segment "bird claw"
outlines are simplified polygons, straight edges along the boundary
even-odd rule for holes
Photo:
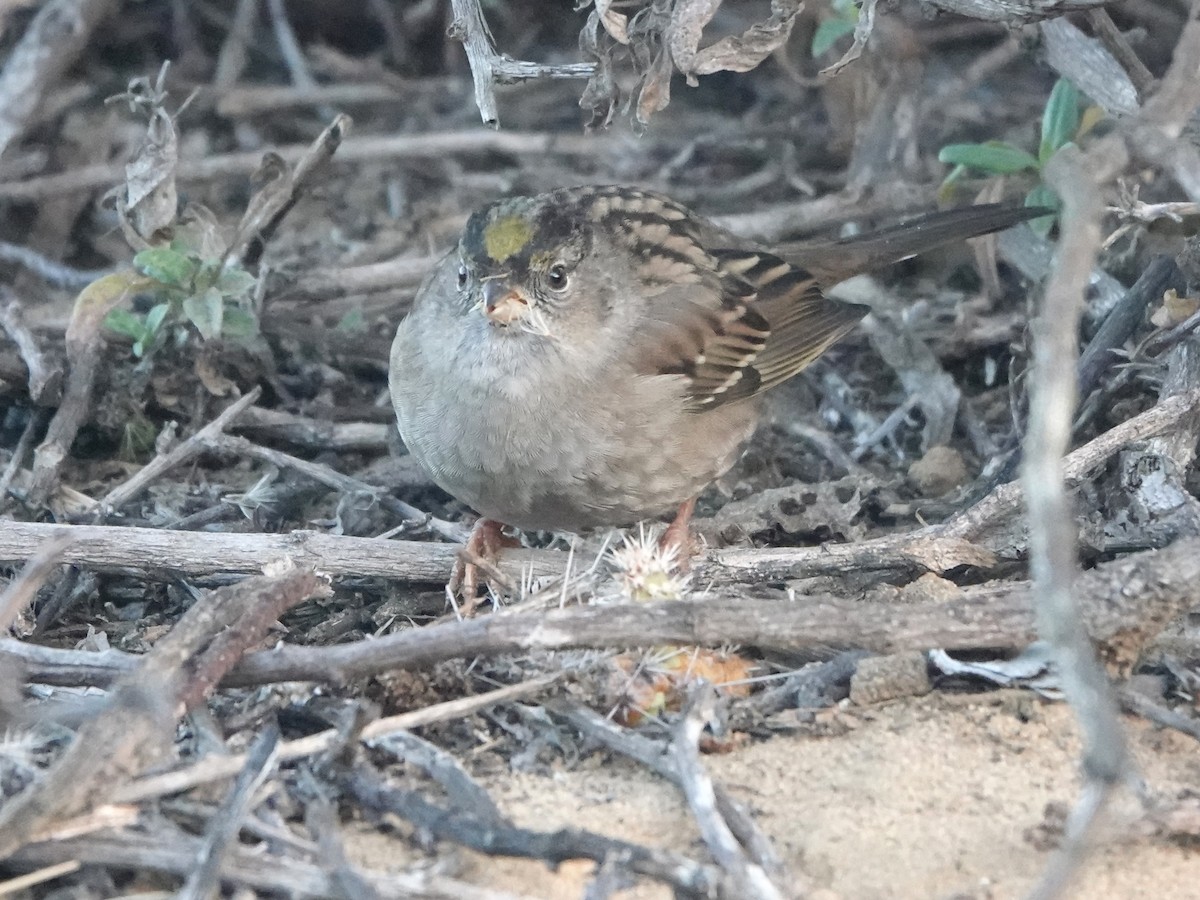
[[[504,535],[502,522],[480,517],[476,522],[467,541],[459,551],[451,577],[446,586],[447,598],[461,617],[472,617],[482,598],[478,596],[481,571],[484,576],[484,583],[494,590],[509,590],[513,586],[500,571],[497,564],[502,550],[521,546],[519,541]]]
[[[681,505],[674,519],[659,539],[659,546],[664,552],[674,548],[676,565],[679,572],[686,573],[691,569],[691,557],[701,552],[702,548],[691,531],[690,522],[696,503],[694,498]]]

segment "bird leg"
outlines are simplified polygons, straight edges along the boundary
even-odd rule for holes
[[[482,516],[475,523],[466,543],[459,551],[453,572],[446,588],[452,602],[456,596],[463,599],[462,615],[470,617],[478,604],[479,573],[482,569],[489,584],[504,582],[496,566],[502,549],[520,547],[518,539],[507,537],[502,531],[503,523]]]
[[[674,546],[677,550],[677,562],[680,573],[690,571],[691,556],[699,552],[700,548],[690,531],[690,521],[696,505],[696,497],[681,504],[674,519],[660,538],[659,545],[664,551]]]

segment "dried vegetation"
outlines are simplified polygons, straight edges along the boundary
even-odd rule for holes
[[[983,691],[987,681],[1063,691],[1082,724],[1085,780],[1078,806],[1047,826],[1058,849],[1034,895],[1052,897],[1071,881],[1092,819],[1115,788],[1135,781],[1117,707],[1195,737],[1200,648],[1188,619],[1200,582],[1200,238],[1200,3],[1177,0],[944,0],[723,3],[718,0],[595,0],[578,4],[513,3],[49,0],[0,4],[0,559],[6,564],[0,619],[0,892],[89,898],[141,892],[495,898],[508,895],[457,870],[456,845],[490,855],[595,862],[587,897],[608,897],[640,878],[690,897],[761,898],[805,895],[814,875],[775,848],[742,802],[709,776],[703,756],[813,726],[825,707],[873,704],[941,685]],[[946,200],[1051,203],[1057,216],[838,288],[874,310],[860,331],[772,399],[772,415],[737,468],[701,501],[706,552],[684,579],[643,538],[539,536],[504,558],[492,611],[457,620],[442,593],[467,511],[436,489],[398,446],[386,390],[387,344],[418,283],[473,208],[497,196],[584,182],[632,182],[665,191],[734,230],[767,242],[831,237]],[[703,842],[687,854],[578,829],[539,831],[514,824],[480,783],[481,772],[567,768],[604,749],[679,785]],[[365,868],[345,847],[351,822],[367,822],[424,857],[388,872]],[[1146,841],[1195,840],[1194,802],[1156,796],[1149,783]],[[936,648],[979,660],[1017,654],[1039,635],[1049,648],[1012,665],[964,666]]]

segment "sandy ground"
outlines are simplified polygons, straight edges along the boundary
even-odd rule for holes
[[[1066,705],[1045,703],[1028,694],[1007,691],[983,695],[935,695],[828,713],[845,732],[833,737],[782,735],[706,760],[712,774],[748,806],[790,867],[821,900],[881,900],[885,898],[950,898],[1002,900],[1024,896],[1049,857],[1044,842],[1047,803],[1070,804],[1078,787],[1076,728]],[[676,790],[647,772],[619,759],[595,756],[576,770],[548,775],[508,774],[484,782],[502,809],[519,824],[542,829],[573,826],[704,857],[694,825]],[[1125,791],[1106,816],[1104,837],[1069,896],[1083,898],[1200,899],[1200,852],[1144,836],[1137,799]],[[1173,798],[1200,782],[1200,753],[1192,739],[1127,718],[1130,743],[1142,775],[1154,797]],[[459,875],[491,889],[537,898],[582,898],[592,866],[566,865],[556,873],[535,862],[488,859],[466,853]],[[398,864],[399,841],[363,831],[350,840],[352,855],[375,869]],[[669,899],[669,890],[644,882],[617,896],[631,900]]]

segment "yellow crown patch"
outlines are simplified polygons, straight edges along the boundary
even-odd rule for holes
[[[533,236],[533,230],[527,221],[517,216],[506,216],[489,223],[483,231],[484,250],[494,262],[503,262],[518,253],[529,243]]]

